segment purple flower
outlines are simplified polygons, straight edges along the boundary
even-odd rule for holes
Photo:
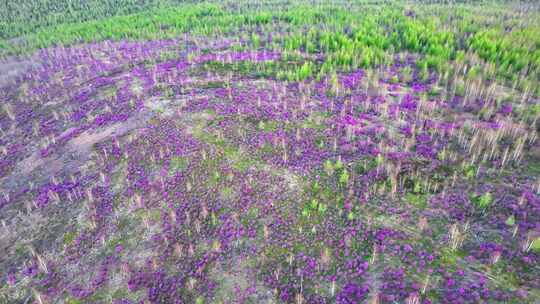
[[[340,293],[336,296],[336,302],[340,304],[353,304],[362,302],[367,296],[369,292],[369,288],[366,286],[360,286],[356,283],[352,282],[346,285]]]
[[[507,103],[503,105],[502,105],[500,110],[499,111],[501,114],[506,115],[511,114],[513,110],[512,104],[511,103]]]

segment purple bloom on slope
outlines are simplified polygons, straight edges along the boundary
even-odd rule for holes
[[[343,289],[336,297],[336,303],[343,304],[347,304],[360,303],[367,296],[369,292],[369,288],[366,286],[360,286],[355,283],[348,283]]]

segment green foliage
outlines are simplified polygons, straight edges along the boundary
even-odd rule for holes
[[[334,169],[334,165],[331,160],[328,159],[324,162],[323,167],[324,165],[324,170],[327,174],[329,176],[333,175]]]
[[[486,208],[491,205],[491,204],[493,200],[492,196],[490,192],[487,192],[481,196],[480,197],[478,201],[478,204],[480,208]]]
[[[494,28],[486,29],[475,33],[471,38],[469,42],[469,47],[475,51],[481,58],[489,62],[496,63],[499,65],[498,73],[505,77],[511,77],[513,74],[521,72],[525,67],[532,71],[537,71],[540,67],[540,51],[537,49],[540,42],[540,29],[533,27],[525,27],[527,28],[517,30],[507,34],[501,30]]]
[[[540,253],[540,237],[537,237],[539,238],[534,239],[531,244],[530,246],[530,250],[532,250],[534,252]]]
[[[492,194],[489,192],[487,192],[480,196],[476,195],[472,195],[471,197],[471,201],[480,209],[483,210],[487,208],[492,204],[493,200]]]
[[[279,126],[279,122],[277,121],[265,121],[261,120],[258,125],[259,129],[260,129],[266,132],[272,132],[277,130]]]
[[[378,154],[376,158],[376,163],[377,165],[381,165],[384,161],[384,156],[382,154]]]
[[[405,199],[411,204],[419,208],[425,208],[427,205],[427,196],[425,195],[419,194],[407,193]]]
[[[163,39],[175,37],[179,34],[188,31],[199,34],[209,34],[217,30],[226,31],[228,26],[235,23],[230,18],[225,16],[218,5],[204,4],[183,4],[177,7],[158,5],[146,8],[135,14],[129,15],[121,15],[100,19],[91,18],[82,20],[89,20],[79,23],[55,22],[37,30],[33,28],[24,30],[22,34],[26,34],[24,41],[25,49],[8,44],[7,51],[20,53],[37,48],[42,48],[59,43],[68,45],[79,42],[90,42],[106,40],[135,39]],[[241,17],[236,15],[235,22],[239,24]]]
[[[519,81],[518,87],[527,87],[539,96],[538,76],[540,72],[540,26],[533,22],[518,26],[506,20],[502,21],[505,27],[511,26],[513,31],[504,31],[503,24],[486,28],[486,23],[499,17],[504,7],[480,6],[482,13],[479,17],[475,5],[438,6],[435,12],[421,6],[413,5],[418,16],[410,17],[403,14],[403,5],[399,2],[377,7],[363,2],[348,6],[307,5],[297,1],[285,6],[269,2],[255,8],[250,6],[232,10],[225,3],[189,3],[179,0],[130,0],[84,1],[48,0],[15,2],[8,0],[5,9],[0,9],[0,54],[19,54],[56,44],[71,44],[104,40],[137,39],[164,39],[177,37],[184,32],[197,36],[222,36],[228,33],[245,32],[248,42],[237,47],[245,48],[248,43],[255,48],[266,47],[266,37],[260,35],[260,29],[278,26],[286,30],[275,35],[270,47],[303,58],[292,63],[260,65],[255,70],[262,75],[290,81],[301,81],[312,78],[319,79],[336,71],[349,71],[360,67],[367,68],[387,63],[392,54],[400,52],[416,53],[422,55],[417,62],[420,79],[427,80],[431,70],[445,72],[449,70],[451,61],[467,64],[472,53],[484,60],[469,70],[465,78],[488,77],[483,68],[484,63],[494,64],[496,73],[510,81]],[[305,59],[302,54],[325,54],[321,62]],[[464,95],[464,87],[460,83],[456,88],[456,95]],[[537,13],[529,12],[528,18],[535,19]],[[405,72],[405,80],[411,77]],[[7,39],[22,36],[12,41]]]
[[[327,205],[318,201],[317,199],[313,198],[305,205],[302,211],[302,215],[305,217],[309,217],[311,215],[316,214],[323,215],[327,210]]]
[[[439,259],[438,259],[441,264],[448,267],[455,267],[458,263],[461,257],[462,259],[464,255],[463,251],[457,250],[453,250],[450,248],[442,248],[441,251]]]
[[[195,303],[198,304],[204,304],[205,302],[203,297],[201,296],[200,296],[196,298]]]
[[[515,219],[514,215],[511,215],[510,218],[509,216],[505,222],[506,225],[510,226],[514,226],[515,224]]]
[[[188,165],[188,161],[186,158],[177,156],[172,158],[169,167],[169,175],[173,175],[175,173],[179,171],[182,171],[186,169]]]
[[[467,179],[473,179],[476,175],[476,167],[473,165],[468,165],[464,167],[463,172]]]
[[[220,191],[220,198],[227,201],[232,200],[234,197],[234,190],[230,187],[223,187]]]
[[[459,96],[464,96],[465,94],[465,87],[463,82],[458,82],[456,85],[455,90],[455,94]]]
[[[349,175],[347,171],[348,170],[342,170],[344,171],[340,174],[339,178],[339,182],[344,185],[348,183],[349,179]]]
[[[251,41],[254,48],[257,49],[259,48],[260,44],[260,38],[256,33],[252,33],[251,37]]]
[[[335,166],[334,164],[335,169],[339,170],[343,168],[343,162],[339,159],[338,159],[335,164]]]
[[[81,304],[83,303],[82,300],[74,298],[70,298],[72,297],[68,298],[65,302],[68,304]]]
[[[419,181],[415,181],[413,191],[414,193],[418,193],[422,192],[422,190],[421,185]]]
[[[53,26],[61,24],[94,20],[120,15],[126,15],[145,11],[157,7],[162,7],[178,3],[181,1],[167,0],[97,0],[22,0],[18,1],[10,0],[5,0],[0,7],[0,38],[6,39],[29,33],[41,28]]]
[[[307,79],[313,76],[315,68],[315,64],[311,62],[307,61],[299,66],[295,66],[291,69],[286,67],[285,70],[281,70],[276,73],[276,78],[281,80],[296,81],[302,81]]]
[[[67,232],[64,234],[63,241],[65,245],[71,245],[75,239],[77,235],[77,233],[73,231],[69,232]]]

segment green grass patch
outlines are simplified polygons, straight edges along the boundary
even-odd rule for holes
[[[189,165],[189,161],[185,157],[175,156],[171,158],[171,159],[169,167],[169,176],[173,175],[177,172],[185,170],[188,166]]]
[[[405,197],[407,202],[408,202],[418,208],[423,209],[427,207],[427,202],[428,196],[425,194],[419,194],[407,193]]]

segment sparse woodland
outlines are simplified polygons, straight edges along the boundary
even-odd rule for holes
[[[431,1],[224,1],[122,0],[92,1],[8,0],[0,6],[0,303],[52,304],[219,303],[391,303],[540,303],[540,5],[534,2],[479,1],[435,3]]]

